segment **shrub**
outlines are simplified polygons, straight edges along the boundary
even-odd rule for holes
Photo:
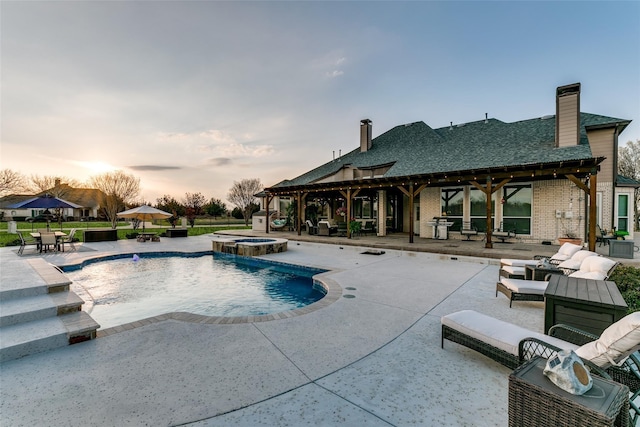
[[[640,310],[640,269],[632,266],[619,265],[610,276],[609,280],[615,282],[623,297],[628,306],[628,313],[634,312]]]

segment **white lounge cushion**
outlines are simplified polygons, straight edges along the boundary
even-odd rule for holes
[[[548,281],[539,281],[520,279],[506,278],[502,278],[500,281],[503,285],[513,292],[517,293],[534,294],[543,295],[548,285]]]
[[[571,258],[574,254],[582,249],[582,246],[573,244],[568,242],[562,245],[559,249],[557,253],[551,256],[550,259],[553,260],[563,261]],[[539,260],[525,259],[501,259],[501,265],[519,266],[523,267],[527,265],[536,265],[541,262]]]
[[[577,252],[569,259],[562,262],[557,266],[560,268],[564,268],[576,270],[579,270],[582,263],[587,257],[592,256],[599,256],[597,253],[585,250],[582,250]]]
[[[515,266],[506,265],[502,267],[503,271],[508,273],[511,275],[516,275],[525,276],[525,267]]]
[[[640,312],[635,312],[626,316],[605,329],[598,340],[585,344],[576,350],[576,354],[584,359],[589,360],[599,366],[606,367],[621,362],[620,356],[626,356],[632,350],[636,348],[640,345]]]
[[[528,260],[520,259],[501,259],[501,265],[504,266],[524,267],[527,265],[536,265],[540,262],[539,260],[527,259]]]
[[[575,253],[583,249],[582,245],[577,245],[567,242],[561,246],[556,255],[552,256],[552,259],[566,260],[572,257]]]
[[[581,264],[579,272],[584,273],[596,272],[601,273],[606,277],[609,271],[617,262],[605,257],[599,256],[597,257],[587,257]],[[583,277],[581,276],[573,276],[574,272],[569,276],[576,277]]]
[[[518,350],[519,344],[523,339],[533,337],[563,349],[568,349],[575,350],[577,346],[559,339],[548,336],[477,312],[472,310],[465,310],[457,312],[441,317],[441,323],[457,331],[514,355],[518,356]]]

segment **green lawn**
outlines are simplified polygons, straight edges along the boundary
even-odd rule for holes
[[[213,233],[220,230],[239,229],[251,229],[250,225],[245,227],[243,223],[238,225],[201,226],[197,226],[193,228],[188,227],[188,236],[194,236]],[[83,241],[83,235],[82,230],[88,228],[92,229],[101,228],[111,228],[109,223],[99,223],[91,222],[89,228],[83,223],[68,222],[63,224],[62,230],[68,232],[72,227],[78,230],[75,235],[80,241]],[[0,228],[0,247],[11,246],[17,246],[20,244],[19,237],[15,234],[9,234],[7,231],[6,223],[2,223],[6,226]],[[117,228],[118,234],[118,239],[128,239],[127,235],[141,231],[128,228],[124,228],[127,224],[123,222],[123,226]],[[158,228],[154,227],[152,231],[162,235],[171,226]],[[27,223],[28,227],[22,227],[18,226],[18,230],[24,232],[31,232],[31,224]],[[45,228],[47,224],[34,224],[33,230],[40,228]],[[51,226],[51,230],[60,230],[59,225]],[[97,224],[103,224],[101,227]]]

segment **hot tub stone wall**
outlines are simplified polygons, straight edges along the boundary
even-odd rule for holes
[[[243,242],[236,242],[232,240],[223,240],[215,241],[212,241],[212,250],[215,252],[229,253],[241,256],[259,256],[274,253],[278,253],[287,251],[287,240],[281,241],[253,243]]]

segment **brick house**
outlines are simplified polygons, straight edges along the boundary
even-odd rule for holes
[[[77,220],[101,217],[101,202],[104,198],[104,194],[99,189],[85,188],[75,188],[56,180],[54,187],[45,191],[35,194],[10,195],[0,198],[0,210],[3,214],[3,219],[12,219],[23,220],[27,218],[34,217],[42,213],[45,209],[10,209],[7,207],[22,202],[34,197],[50,194],[64,200],[80,206],[79,208],[70,208],[62,209],[61,214],[66,218],[71,218]]]
[[[401,124],[372,139],[372,121],[361,120],[359,147],[293,179],[283,181],[265,190],[264,208],[281,210],[288,203],[298,203],[299,221],[304,222],[304,208],[312,203],[319,207],[320,217],[335,220],[337,207],[345,207],[352,217],[362,221],[368,219],[375,221],[377,235],[382,236],[392,232],[409,233],[409,239],[434,237],[433,219],[445,217],[451,223],[449,238],[461,238],[459,230],[470,225],[487,235],[487,247],[491,247],[491,234],[498,229],[514,230],[518,238],[532,242],[553,241],[567,233],[586,240],[596,225],[604,229],[626,230],[633,239],[633,191],[640,183],[617,175],[618,137],[629,124],[630,120],[580,112],[580,82],[556,88],[556,114],[510,123],[491,118],[434,129],[423,122]]]

